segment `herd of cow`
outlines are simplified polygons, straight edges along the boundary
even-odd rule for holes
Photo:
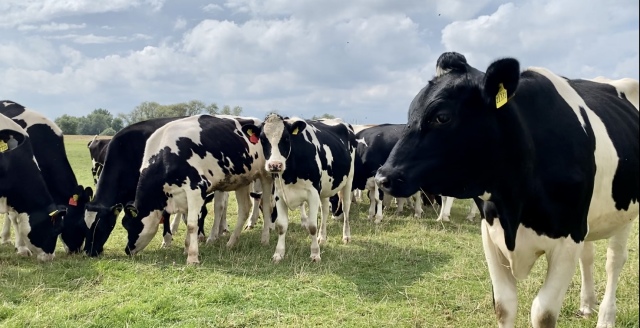
[[[186,223],[185,253],[189,264],[198,263],[198,244],[205,239],[204,224],[208,203],[213,201],[214,223],[206,241],[216,240],[227,230],[226,207],[229,191],[235,191],[239,218],[226,246],[234,246],[244,227],[255,227],[260,210],[264,219],[261,242],[267,245],[272,228],[279,236],[272,260],[277,263],[284,258],[289,209],[301,208],[302,225],[311,236],[310,254],[312,261],[320,261],[320,245],[327,241],[327,221],[330,214],[343,220],[343,242],[350,242],[349,212],[354,191],[369,189],[369,217],[380,223],[385,197],[397,197],[399,210],[407,200],[412,200],[416,217],[422,215],[423,203],[433,203],[433,195],[443,195],[440,219],[447,222],[453,198],[473,198],[480,209],[482,241],[492,283],[496,316],[500,327],[514,327],[517,307],[516,281],[527,277],[535,261],[544,253],[548,264],[546,280],[531,306],[532,327],[554,327],[565,294],[579,262],[582,276],[580,313],[587,316],[595,312],[597,303],[593,278],[594,240],[609,239],[607,258],[607,285],[598,312],[598,327],[611,327],[615,324],[617,282],[628,253],[626,244],[632,225],[638,216],[639,176],[639,149],[638,80],[568,79],[536,66],[521,71],[518,60],[508,58],[496,60],[483,72],[469,65],[462,54],[447,52],[439,57],[435,75],[410,103],[407,124],[351,125],[336,119],[306,120],[270,114],[263,120],[249,117],[199,115],[187,117],[153,119],[126,126],[111,139],[88,142],[96,191],[79,185],[66,157],[61,130],[45,117],[16,103],[5,100],[0,107],[0,213],[8,213],[1,236],[3,244],[9,241],[9,221],[15,229],[15,247],[20,255],[35,254],[39,260],[52,260],[58,235],[67,252],[100,256],[120,214],[128,236],[125,253],[132,255],[144,250],[163,223],[163,244],[169,244],[181,220]],[[177,214],[172,224],[169,215]]]

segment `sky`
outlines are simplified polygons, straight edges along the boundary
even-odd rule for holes
[[[637,0],[525,0],[514,2],[483,0],[237,0],[215,1],[183,0],[1,0],[0,9],[0,100],[12,100],[54,119],[62,115],[83,116],[98,108],[108,109],[112,114],[127,113],[144,101],[172,104],[192,100],[242,107],[244,115],[261,118],[274,110],[284,115],[306,117],[328,113],[354,124],[385,123],[406,123],[409,103],[435,73],[436,60],[445,50],[463,53],[471,65],[483,71],[493,60],[504,57],[518,58],[521,67],[542,66],[566,77],[581,78],[604,76],[615,79],[624,77],[639,78],[639,4]]]

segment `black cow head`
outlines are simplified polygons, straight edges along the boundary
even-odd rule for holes
[[[81,251],[85,239],[87,227],[84,218],[86,204],[90,202],[93,196],[93,190],[89,187],[84,188],[80,185],[75,188],[74,192],[69,198],[67,206],[67,212],[65,216],[65,223],[60,236],[67,252],[72,253],[77,253]]]
[[[482,194],[487,187],[500,145],[501,128],[498,121],[500,116],[512,106],[505,103],[516,92],[520,74],[518,61],[511,58],[497,60],[489,66],[485,74],[468,65],[464,56],[456,53],[444,53],[438,60],[437,75],[419,92],[410,104],[407,126],[400,139],[391,152],[386,162],[377,172],[376,180],[381,186],[383,190],[397,197],[407,197],[417,192],[420,187],[426,188],[425,192],[447,195],[462,198],[468,198]]]
[[[249,135],[252,133],[259,133],[265,158],[265,169],[271,173],[281,173],[285,171],[286,167],[286,162],[291,152],[291,138],[298,138],[302,137],[302,132],[307,126],[305,121],[298,119],[288,119],[274,113],[267,116],[263,124],[259,127],[252,125],[246,125],[242,127],[243,132]]]
[[[117,218],[123,208],[123,204],[118,204],[108,207],[91,203],[86,204],[85,218],[86,234],[86,239],[84,247],[85,253],[90,256],[98,256],[103,252],[103,248],[115,226]]]
[[[28,214],[28,221],[30,226],[30,230],[27,236],[31,245],[42,250],[43,254],[38,254],[39,259],[44,260],[52,259],[54,253],[58,236],[60,234],[64,224],[63,219],[66,213],[66,208],[63,206],[57,206],[51,205],[48,210],[38,210]]]

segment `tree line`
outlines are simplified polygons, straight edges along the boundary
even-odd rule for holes
[[[114,115],[107,110],[102,108],[94,109],[89,115],[78,117],[65,114],[55,119],[55,122],[66,135],[103,135],[112,136],[126,126],[142,121],[155,118],[188,116],[206,113],[213,115],[219,114],[234,115],[241,115],[243,110],[241,106],[230,107],[229,105],[225,105],[220,109],[216,103],[212,103],[208,105],[201,101],[197,100],[186,102],[166,105],[162,105],[156,102],[144,102],[134,108],[130,113]]]

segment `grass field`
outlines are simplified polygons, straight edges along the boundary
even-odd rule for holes
[[[187,267],[182,247],[186,228],[182,225],[170,249],[160,249],[161,238],[159,234],[143,252],[131,259],[124,254],[125,230],[118,222],[101,258],[90,258],[80,255],[66,255],[58,242],[57,258],[51,263],[38,263],[35,258],[19,258],[10,245],[0,245],[0,327],[255,327],[259,326],[306,327],[497,327],[492,305],[491,286],[482,250],[478,221],[471,223],[464,219],[469,201],[454,203],[451,223],[436,224],[434,211],[421,218],[413,218],[408,210],[402,217],[388,214],[380,225],[366,221],[367,204],[352,207],[352,243],[344,246],[341,241],[341,223],[332,220],[329,225],[329,242],[322,250],[322,263],[309,262],[309,237],[299,226],[299,213],[293,213],[287,237],[287,255],[280,264],[270,262],[277,237],[272,233],[269,247],[261,246],[259,229],[243,232],[237,247],[227,250],[224,237],[213,245],[200,244],[200,266]],[[638,224],[636,220],[629,242],[629,259],[622,273],[618,291],[617,327],[639,327]],[[529,307],[542,282],[546,265],[541,257],[529,278],[518,284],[519,304],[517,327],[529,327]],[[91,136],[66,137],[68,155],[80,183],[92,185],[89,154],[86,145]],[[580,275],[577,269],[560,314],[559,327],[595,327],[596,318],[583,319],[575,316],[579,303]],[[604,270],[606,243],[597,242],[596,291],[599,298],[603,295],[606,279]],[[237,206],[232,195],[228,212],[231,227],[235,221]],[[210,216],[205,223],[209,230],[212,221]]]

